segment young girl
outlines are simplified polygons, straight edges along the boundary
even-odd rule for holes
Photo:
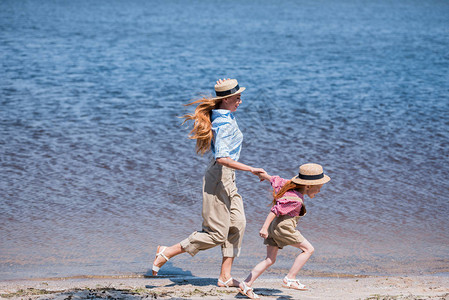
[[[310,163],[299,166],[299,174],[290,180],[283,179],[278,176],[270,176],[266,172],[258,175],[261,180],[269,180],[273,188],[273,206],[260,232],[260,236],[264,238],[264,242],[267,246],[267,258],[257,264],[246,279],[240,283],[239,287],[241,293],[252,299],[259,299],[260,297],[254,293],[251,287],[254,281],[270,266],[275,262],[278,250],[288,245],[301,249],[303,252],[297,256],[290,270],[283,280],[283,287],[299,290],[306,290],[306,287],[297,280],[296,276],[312,254],[314,250],[313,246],[306,240],[296,228],[298,219],[306,214],[306,209],[304,203],[304,194],[313,199],[319,193],[322,186],[331,179],[323,173],[323,169],[320,165]]]

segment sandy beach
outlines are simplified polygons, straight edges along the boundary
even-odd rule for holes
[[[237,288],[224,288],[216,287],[216,278],[192,277],[161,277],[157,278],[133,276],[115,277],[90,277],[55,278],[7,281],[0,282],[0,298],[7,299],[145,299],[246,299],[239,293]],[[255,292],[259,294],[262,299],[449,299],[449,277],[427,276],[379,276],[361,277],[355,276],[342,278],[327,278],[305,277],[300,280],[311,289],[302,292],[283,288],[280,283],[280,279],[266,279],[262,278],[255,283]]]
[[[0,299],[247,299],[235,288],[216,287],[223,254],[219,246],[194,255],[181,254],[166,262],[157,278],[149,276],[158,245],[170,246],[203,229],[203,178],[213,154],[197,155],[194,140],[189,138],[193,123],[183,125],[182,116],[196,111],[191,101],[216,95],[215,84],[218,78],[237,78],[240,87],[246,87],[234,116],[243,137],[239,162],[288,179],[298,175],[300,165],[312,162],[320,164],[331,179],[315,198],[305,197],[306,214],[296,227],[316,250],[297,277],[310,290],[302,292],[283,288],[281,283],[300,251],[290,246],[279,251],[276,262],[254,284],[255,291],[264,299],[449,299],[449,95],[448,91],[449,47],[449,1],[434,0],[424,1],[272,1],[122,1],[28,1],[0,0]],[[259,231],[271,209],[272,187],[249,172],[236,171],[234,181],[243,200],[246,228],[241,233],[240,257],[231,265],[234,278],[241,281],[267,254]]]

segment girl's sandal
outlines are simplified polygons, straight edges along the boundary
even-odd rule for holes
[[[299,280],[294,279],[290,279],[286,276],[284,279],[283,284],[282,286],[286,288],[298,290],[304,291],[308,290],[306,286],[299,282]],[[296,286],[291,284],[293,284],[296,283]],[[285,280],[286,282],[286,283],[284,282]]]
[[[163,247],[161,251],[160,250],[161,246],[158,246],[157,251],[157,253],[155,259],[153,263],[152,270],[153,276],[156,276],[158,273],[160,269],[163,265],[163,264],[160,266],[159,267],[155,265],[155,263],[158,257],[161,256],[167,261],[163,263],[165,264],[168,260],[169,262],[169,258],[164,254],[164,252],[167,248],[168,247]]]
[[[244,295],[248,297],[250,299],[260,299],[259,294],[258,296],[255,292],[254,294],[253,288],[247,286],[245,282],[243,281],[242,280],[243,290],[239,285],[239,292]],[[252,294],[251,296],[249,293],[250,291]]]

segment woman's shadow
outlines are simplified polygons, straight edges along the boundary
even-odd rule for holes
[[[164,264],[164,268],[159,271],[157,276],[152,276],[152,271],[150,268],[144,275],[145,278],[164,279],[169,279],[173,283],[168,285],[164,285],[164,287],[169,287],[177,285],[186,285],[190,284],[196,286],[204,286],[213,285],[217,283],[217,278],[207,278],[194,276],[190,271],[182,269],[178,267],[173,266],[173,265],[170,261]],[[157,286],[152,286],[148,285],[147,288],[153,288]]]

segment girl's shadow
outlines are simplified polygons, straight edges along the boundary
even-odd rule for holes
[[[283,291],[278,289],[258,288],[254,288],[254,292],[260,296],[264,296],[275,297],[280,300],[283,299],[293,299],[293,297],[292,296],[283,294]],[[239,293],[240,297],[239,295],[238,298],[244,298],[249,299]]]

